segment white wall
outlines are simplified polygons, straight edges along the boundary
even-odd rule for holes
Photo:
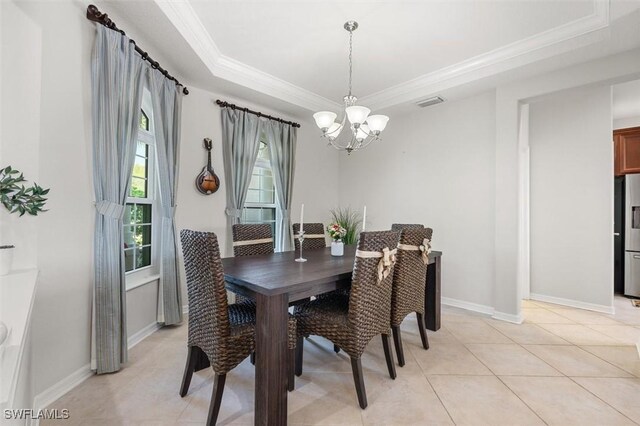
[[[183,101],[182,141],[176,219],[178,229],[188,228],[196,230],[215,232],[218,237],[220,246],[227,256],[233,255],[228,244],[230,237],[227,233],[225,212],[226,202],[226,183],[224,175],[221,140],[222,136],[220,107],[215,104],[217,98],[301,123],[297,139],[296,168],[292,206],[292,220],[297,221],[300,203],[305,202],[305,221],[327,222],[330,208],[334,206],[333,200],[337,200],[336,188],[338,187],[338,155],[334,150],[327,147],[319,138],[320,132],[311,120],[301,120],[278,113],[263,105],[257,105],[250,102],[189,87],[190,93]],[[202,144],[205,137],[213,139],[212,165],[221,182],[220,190],[211,195],[203,195],[195,189],[195,179],[206,163],[206,152]],[[186,289],[183,286],[183,303],[187,304]],[[181,267],[182,282],[184,285],[184,269]]]
[[[412,114],[392,117],[381,141],[365,150],[342,156],[340,162],[340,202],[358,208],[367,204],[367,230],[389,229],[392,223],[422,223],[434,229],[433,241],[434,249],[443,250],[442,291],[444,297],[486,306],[492,306],[494,248],[495,132],[495,93],[491,92],[474,97],[417,110]]]
[[[40,119],[42,35],[39,26],[32,19],[13,3],[7,2],[1,5],[2,10],[1,39],[15,42],[2,44],[1,57],[0,84],[2,96],[0,96],[0,169],[9,165],[23,172],[29,183],[39,182]],[[34,268],[37,263],[37,219],[29,215],[19,218],[18,214],[10,214],[3,206],[0,210],[0,244],[14,244],[14,269]],[[22,53],[29,52],[29,56]]]
[[[640,125],[640,116],[636,116],[634,117],[628,117],[624,118],[616,119],[613,120],[613,128],[614,130],[635,127],[639,127]]]
[[[520,254],[528,242],[518,230],[526,228],[521,225],[519,215],[519,202],[524,189],[517,183],[526,181],[520,177],[518,142],[518,113],[521,102],[540,96],[572,88],[595,84],[612,84],[637,79],[640,72],[640,48],[585,63],[569,67],[531,78],[501,85],[496,90],[496,208],[495,212],[496,234],[495,284],[493,294],[495,311],[505,314],[504,318],[521,319],[521,272],[526,266],[519,263]]]
[[[22,265],[40,268],[39,283],[33,310],[32,336],[34,389],[36,394],[89,363],[89,339],[91,304],[93,205],[90,162],[89,59],[94,30],[86,21],[82,5],[69,2],[43,3],[19,2],[2,2],[3,15],[2,30],[9,33],[11,42],[3,43],[3,68],[8,66],[11,71],[3,82],[3,126],[2,163],[10,163],[24,170],[29,178],[34,178],[43,186],[51,188],[47,205],[49,211],[24,223],[35,228],[16,228],[12,238],[18,246]],[[28,255],[21,250],[29,247]]]
[[[562,92],[530,104],[529,125],[530,161],[531,275],[531,297],[551,297],[600,306],[605,310],[613,304],[613,145],[611,141],[611,85],[581,88]]]
[[[36,218],[21,218],[20,224],[25,229],[10,235],[11,241],[30,249],[18,264],[40,268],[40,279],[33,312],[33,343],[35,394],[40,394],[67,377],[87,367],[90,360],[90,335],[93,268],[93,250],[94,210],[92,180],[90,62],[96,26],[85,18],[87,3],[66,0],[53,2],[0,2],[3,34],[11,34],[10,51],[2,44],[2,114],[3,118],[1,162],[18,166],[42,185],[51,189],[46,213]],[[177,216],[178,227],[216,231],[224,244],[225,203],[221,148],[220,109],[213,103],[218,96],[192,87],[186,78],[176,76],[190,87],[191,95],[184,97],[182,144]],[[337,154],[320,142],[314,123],[285,116],[265,106],[223,96],[224,99],[301,122],[298,140],[298,159],[294,192],[294,207],[304,200],[307,220],[325,220],[338,183]],[[129,314],[128,329],[130,336],[155,320],[157,282],[152,282],[130,292],[127,309]],[[213,196],[201,196],[192,184],[206,159],[201,140],[210,136],[214,141],[213,164],[223,181],[223,188]],[[128,28],[127,32],[144,47],[144,39]],[[15,218],[1,215],[3,229],[9,229],[6,220]],[[153,57],[163,63],[163,57],[154,53]]]

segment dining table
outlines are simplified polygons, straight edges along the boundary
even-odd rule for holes
[[[331,256],[330,248],[304,251],[305,262],[295,262],[298,252],[290,251],[264,255],[224,258],[222,261],[227,290],[249,297],[256,301],[255,397],[255,425],[287,425],[287,368],[289,362],[288,339],[288,311],[290,304],[331,291],[350,287],[356,249],[355,245],[345,245],[344,256]],[[431,251],[426,279],[425,314],[425,323],[428,330],[437,331],[440,327],[440,272],[442,251]]]

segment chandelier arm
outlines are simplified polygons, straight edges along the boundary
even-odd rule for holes
[[[346,119],[346,114],[344,114],[341,124],[337,129],[332,132],[327,132],[322,135],[325,136],[331,136],[335,133],[337,138],[343,130]]]

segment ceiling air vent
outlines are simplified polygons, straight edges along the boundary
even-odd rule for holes
[[[443,98],[439,96],[433,96],[435,97],[428,98],[417,102],[417,105],[422,108],[438,104],[444,102]]]

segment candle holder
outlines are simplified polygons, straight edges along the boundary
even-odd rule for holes
[[[304,238],[304,231],[301,230],[298,235],[298,238],[300,250],[300,256],[294,260],[297,262],[305,262],[308,260],[307,259],[302,257],[303,244]]]

